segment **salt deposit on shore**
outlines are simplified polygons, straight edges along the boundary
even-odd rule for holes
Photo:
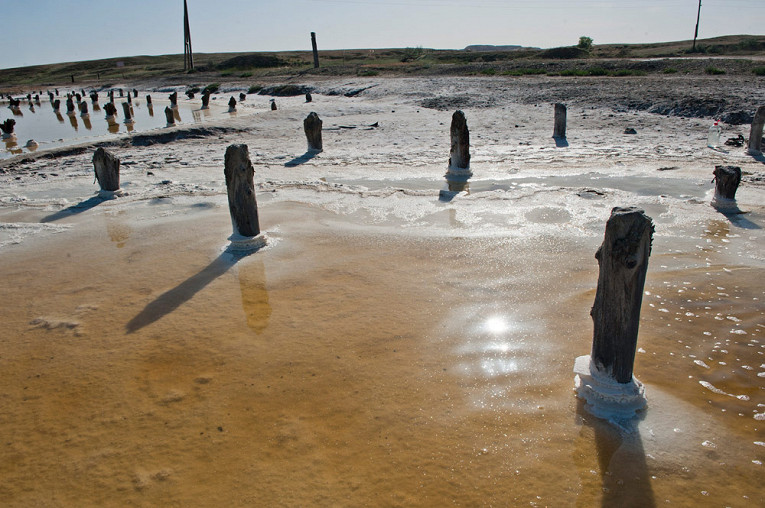
[[[765,504],[762,478],[764,397],[765,195],[763,162],[737,149],[705,149],[708,121],[620,108],[608,98],[617,94],[642,100],[655,85],[641,78],[584,80],[548,79],[400,79],[317,82],[312,104],[299,97],[279,98],[279,110],[270,111],[266,97],[247,98],[237,116],[211,126],[207,137],[136,146],[127,141],[108,147],[122,159],[121,197],[106,201],[96,197],[90,148],[79,154],[6,163],[0,167],[0,263],[3,333],[0,340],[1,503],[5,505],[416,506],[657,504],[750,506]],[[586,413],[574,393],[573,360],[590,352],[597,265],[594,255],[613,206],[641,206],[657,225],[646,283],[635,373],[645,387],[647,406],[630,435]],[[261,222],[270,246],[248,257],[225,251],[231,231],[223,173],[223,153],[231,143],[247,143],[252,158]],[[471,177],[467,192],[439,195],[449,155],[449,121],[455,108],[465,111],[471,136]],[[710,206],[714,165],[739,165],[745,174],[736,198],[743,215],[724,215]],[[308,153],[301,120],[313,110],[324,120],[323,153]],[[567,148],[558,148],[552,137],[553,101],[568,101]],[[765,100],[760,81],[729,82],[752,110]],[[704,95],[721,82],[710,79],[695,84]],[[744,126],[727,126],[724,135],[749,134]],[[369,87],[351,98],[338,92]],[[667,77],[665,88],[685,82]]]

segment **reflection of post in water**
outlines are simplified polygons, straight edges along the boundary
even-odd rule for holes
[[[107,225],[107,232],[110,238],[110,240],[116,244],[117,248],[122,248],[124,247],[132,232],[131,228],[125,224],[114,220],[107,220],[106,227]]]
[[[83,123],[84,125],[87,130],[91,130],[92,129],[92,125],[90,115],[86,115],[82,117]]]
[[[447,179],[448,189],[451,192],[465,192],[469,193],[469,182],[465,181],[453,181]]]
[[[71,125],[74,129],[76,132],[78,129],[78,123],[76,115],[68,115],[70,122]]]
[[[600,505],[604,507],[656,507],[651,483],[651,475],[648,469],[645,452],[640,434],[636,425],[633,432],[626,433],[602,420],[593,417],[584,408],[584,402],[579,400],[577,410],[577,419],[581,427],[574,452],[574,461],[579,471],[581,489],[578,506],[595,506],[598,495],[602,495]],[[597,466],[600,476],[599,480],[592,476],[596,464],[592,457],[592,444],[594,440]]]
[[[19,154],[24,151],[19,147],[17,142],[17,138],[15,137],[4,138],[3,141],[6,145],[6,149],[13,154]]]
[[[173,116],[176,122],[181,122],[181,117],[178,109],[177,106],[173,108],[172,107]]]
[[[243,309],[247,320],[247,324],[256,334],[260,334],[267,328],[269,319],[272,312],[269,302],[268,293],[266,286],[265,269],[262,260],[254,260],[251,262],[239,266],[239,277]]]

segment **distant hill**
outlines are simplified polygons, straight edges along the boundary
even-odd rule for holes
[[[517,45],[470,45],[466,47],[465,46],[464,51],[480,52],[501,51],[515,51],[525,49],[540,49],[538,48],[534,48]]]

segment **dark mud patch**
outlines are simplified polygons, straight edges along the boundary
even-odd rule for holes
[[[443,111],[467,108],[473,108],[480,109],[492,107],[496,105],[496,100],[491,97],[485,96],[478,96],[466,95],[442,96],[434,97],[422,100],[420,104],[421,107]]]

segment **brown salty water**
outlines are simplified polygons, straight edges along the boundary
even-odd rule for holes
[[[636,375],[647,386],[648,408],[637,432],[626,436],[583,412],[572,391],[574,357],[589,353],[597,266],[593,255],[603,236],[467,235],[448,209],[430,220],[454,226],[453,234],[425,236],[406,230],[366,224],[364,216],[334,214],[310,205],[265,200],[260,212],[271,246],[241,259],[223,252],[230,225],[223,197],[216,196],[173,216],[161,199],[124,207],[113,201],[60,221],[71,229],[30,237],[22,247],[6,247],[0,267],[3,333],[0,337],[0,503],[9,506],[445,506],[541,506],[762,505],[763,415],[763,268],[729,254],[747,241],[747,233],[722,217],[676,236],[665,234],[655,238],[644,302]],[[36,222],[42,211],[4,211],[6,222]]]

